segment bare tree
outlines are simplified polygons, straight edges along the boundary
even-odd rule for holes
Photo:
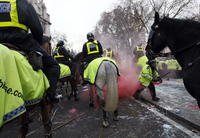
[[[161,16],[168,16],[173,18],[177,17],[182,18],[187,18],[195,15],[196,10],[189,11],[190,8],[194,9],[196,5],[195,0],[170,0],[172,1],[166,0],[140,0],[136,1],[130,0],[121,0],[120,4],[115,7],[112,11],[103,13],[94,31],[97,38],[101,40],[105,47],[111,47],[116,50],[125,51],[129,54],[135,46],[141,43],[145,43],[146,34],[148,34],[150,26],[153,20],[154,12],[157,11],[159,12]]]
[[[66,46],[67,44],[68,46],[68,42],[66,34],[59,32],[55,30],[51,33],[51,39],[52,45],[54,48],[59,40],[63,40]]]

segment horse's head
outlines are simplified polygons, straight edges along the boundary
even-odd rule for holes
[[[167,38],[166,34],[160,27],[160,23],[161,21],[159,17],[159,15],[156,11],[155,15],[154,20],[153,26],[152,24],[151,29],[148,39],[148,42],[146,48],[146,54],[149,59],[154,59],[159,53],[159,52],[165,48],[167,43],[166,44]]]

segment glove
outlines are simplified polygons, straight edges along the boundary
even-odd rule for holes
[[[159,77],[157,77],[152,80],[153,82],[157,82],[162,83],[162,79]]]

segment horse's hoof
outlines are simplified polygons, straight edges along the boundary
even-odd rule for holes
[[[79,101],[79,100],[76,96],[75,101]]]
[[[107,120],[103,120],[102,125],[105,129],[106,128],[109,126],[109,122]]]
[[[119,117],[117,116],[113,116],[113,121],[119,121]]]
[[[46,138],[52,138],[52,134],[47,134],[43,137]]]
[[[93,103],[89,103],[89,107],[94,107],[94,104]]]

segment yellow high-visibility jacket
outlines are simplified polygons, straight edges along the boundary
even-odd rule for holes
[[[142,69],[142,71],[140,73],[139,77],[139,81],[143,86],[148,87],[150,83],[154,78],[159,77],[159,75],[157,71],[155,71],[153,72],[150,66],[146,64]]]

